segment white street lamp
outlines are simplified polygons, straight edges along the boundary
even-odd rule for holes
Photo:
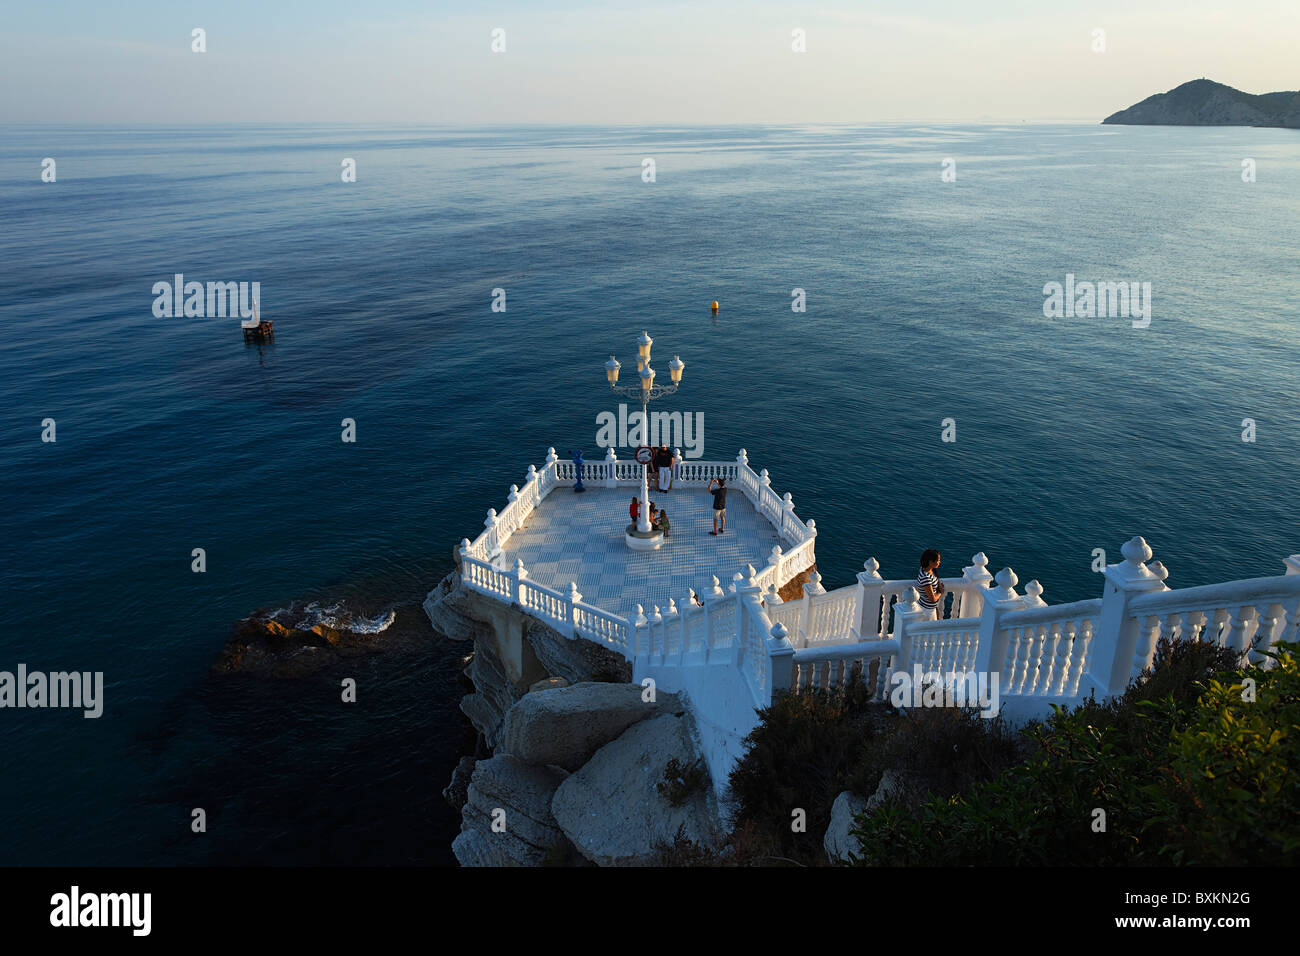
[[[638,356],[637,363],[638,371],[637,382],[619,386],[618,381],[620,365],[612,355],[605,365],[607,379],[612,391],[641,401],[643,427],[641,445],[649,445],[649,428],[648,405],[653,399],[674,393],[680,384],[685,365],[677,355],[669,364],[670,383],[655,385],[656,372],[650,365],[650,353],[653,340],[644,330],[637,341]],[[662,534],[653,531],[649,522],[649,489],[648,485],[649,463],[642,463],[640,501],[635,536],[629,531],[627,538],[629,547],[648,550],[656,548],[662,543]]]

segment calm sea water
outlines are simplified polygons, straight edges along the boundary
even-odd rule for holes
[[[1300,550],[1295,491],[1300,439],[1296,264],[1300,255],[1300,139],[1287,130],[1116,128],[1079,125],[445,130],[363,128],[5,129],[0,137],[0,427],[4,513],[0,669],[103,670],[108,702],[99,721],[64,711],[0,711],[0,864],[446,862],[458,819],[437,794],[468,741],[456,684],[465,649],[432,638],[417,603],[451,566],[451,549],[549,447],[594,449],[596,413],[612,408],[600,366],[612,352],[630,367],[634,336],[648,327],[660,356],[686,360],[685,386],[669,407],[705,412],[705,457],[732,458],[741,446],[819,527],[818,561],[829,586],[844,585],[871,555],[887,577],[911,577],[919,550],[938,546],[952,575],[977,551],[1043,584],[1052,603],[1099,595],[1091,552],[1144,534],[1178,586],[1280,572],[1282,556]],[[320,597],[369,615],[397,611],[378,652],[297,680],[221,679],[208,674],[235,621],[254,610]],[[233,319],[153,319],[151,285],[178,272],[198,281],[260,281],[262,311],[279,333],[274,346],[246,347]],[[1044,319],[1042,286],[1066,276],[1153,283],[1153,319],[1142,331],[1123,318]],[[341,678],[358,680],[358,703],[339,702]],[[190,833],[192,808],[208,811],[208,833]],[[342,158],[357,159],[358,182],[339,182]],[[57,159],[57,183],[39,182],[44,156]],[[207,573],[189,571],[193,548],[207,549]],[[40,442],[42,419],[57,420],[57,444]],[[357,443],[340,442],[341,419],[356,419]],[[492,288],[507,289],[507,312],[490,311]],[[1241,159],[1257,161],[1258,182],[1241,182]],[[940,162],[956,159],[957,182],[940,182]],[[806,289],[807,313],[790,311],[793,288]],[[656,159],[657,183],[641,181],[643,158]],[[957,442],[939,441],[946,417],[957,420]],[[1257,421],[1258,441],[1242,442],[1242,418]]]

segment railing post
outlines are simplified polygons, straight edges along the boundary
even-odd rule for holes
[[[986,675],[990,685],[996,679],[1003,686],[1001,671],[1005,661],[1007,646],[1007,640],[1000,621],[1007,613],[1023,608],[1025,599],[1014,590],[1019,579],[1010,567],[1000,570],[995,578],[997,587],[990,589],[984,596],[981,617],[978,646],[973,670],[976,675]]]
[[[606,472],[605,481],[605,487],[610,488],[616,487],[617,458],[615,450],[612,446],[607,449],[607,453],[605,457]]]
[[[569,604],[568,625],[566,637],[572,640],[577,638],[576,623],[576,613],[577,607],[583,596],[579,593],[575,582],[571,581],[569,588],[568,600]]]
[[[1122,546],[1123,562],[1106,566],[1104,573],[1106,579],[1098,622],[1091,646],[1088,675],[1102,695],[1109,696],[1122,693],[1129,681],[1140,623],[1129,611],[1131,601],[1142,594],[1162,590],[1163,584],[1144,563],[1152,557],[1152,551],[1142,537],[1136,536]]]
[[[734,663],[741,664],[745,653],[744,630],[751,620],[750,611],[754,612],[754,620],[766,620],[761,603],[761,591],[754,579],[754,570],[751,564],[745,572],[737,572],[732,586],[735,591],[737,622],[737,631],[736,652],[732,658]]]
[[[678,480],[680,465],[683,459],[679,448],[673,448],[673,456],[670,474],[670,483]]]
[[[1300,554],[1294,554],[1284,559],[1284,563],[1287,569],[1285,573],[1287,575],[1300,574]]]
[[[768,563],[772,570],[772,581],[775,586],[780,587],[782,580],[782,564],[784,556],[782,550],[779,545],[774,545],[769,555]]]
[[[874,557],[864,562],[864,571],[857,573],[859,589],[858,605],[855,626],[860,639],[869,639],[884,636],[879,633],[880,607],[883,596],[883,580],[878,572],[879,564]]]
[[[510,597],[522,608],[526,609],[524,602],[522,591],[522,585],[524,580],[527,576],[527,572],[521,559],[517,558],[514,567],[514,579],[513,588],[514,592]]]
[[[501,552],[501,547],[498,538],[498,516],[494,508],[489,508],[487,514],[484,525],[487,530],[486,545],[486,558],[490,564]]]
[[[777,623],[772,628],[766,643],[769,679],[769,703],[780,693],[790,690],[792,680],[793,660],[795,650],[788,638],[788,632],[784,625]]]
[[[631,622],[633,630],[633,653],[634,659],[640,658],[644,653],[648,665],[653,643],[648,639],[649,635],[645,633],[648,625],[648,620],[641,604],[636,604],[636,614]],[[647,638],[643,642],[643,634]]]
[[[787,492],[782,499],[782,508],[780,518],[776,523],[777,529],[779,535],[784,534],[784,530],[788,525],[793,527],[796,520],[794,513],[794,505],[791,493]]]
[[[980,551],[972,557],[972,565],[963,568],[963,576],[968,584],[961,597],[960,610],[956,617],[974,617],[981,616],[984,605],[985,592],[993,579],[993,575],[987,571],[988,558]]]
[[[1024,605],[1026,608],[1047,606],[1047,602],[1040,597],[1044,589],[1042,585],[1035,579],[1030,581],[1025,587]]]
[[[803,636],[812,632],[812,605],[815,598],[826,593],[826,589],[822,586],[820,574],[814,569],[809,572],[803,588],[803,607],[800,614],[800,629]]]

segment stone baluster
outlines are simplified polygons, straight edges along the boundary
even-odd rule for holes
[[[1085,670],[1091,668],[1092,653],[1091,648],[1095,633],[1091,620],[1086,618],[1078,623],[1078,630],[1074,633],[1070,654],[1069,668],[1065,674],[1062,693],[1072,697],[1077,696]]]
[[[1065,683],[1070,659],[1070,653],[1077,630],[1075,622],[1067,621],[1062,623],[1056,628],[1052,650],[1052,659],[1044,687],[1044,693],[1049,696],[1059,695]]]
[[[1130,680],[1137,678],[1152,664],[1156,649],[1162,636],[1168,636],[1172,640],[1173,636],[1170,626],[1170,614],[1145,615],[1140,622],[1130,674]]]
[[[1224,646],[1236,652],[1240,659],[1245,656],[1247,649],[1246,628],[1252,617],[1254,609],[1249,605],[1238,607],[1230,607],[1226,609],[1229,617],[1225,630]]]
[[[779,534],[786,534],[788,529],[795,527],[797,520],[794,513],[794,505],[791,493],[788,492],[783,495],[782,502],[782,510],[780,519],[776,523]]]
[[[1144,563],[1152,558],[1152,551],[1143,538],[1136,536],[1122,546],[1123,561],[1106,567],[1104,574],[1106,581],[1096,631],[1093,635],[1088,674],[1096,688],[1099,697],[1122,694],[1127,685],[1139,635],[1140,623],[1129,610],[1130,601],[1139,596],[1159,590],[1163,585]]]
[[[1249,664],[1258,665],[1267,660],[1263,652],[1273,645],[1280,620],[1281,606],[1270,602],[1264,602],[1254,606],[1255,630],[1249,641]]]
[[[1300,597],[1292,599],[1283,609],[1286,616],[1286,623],[1281,627],[1280,632],[1273,639],[1272,644],[1287,643],[1293,643],[1300,639]]]

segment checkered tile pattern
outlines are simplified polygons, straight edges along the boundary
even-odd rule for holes
[[[650,615],[654,604],[666,609],[670,595],[681,606],[692,587],[703,596],[711,586],[711,576],[717,574],[725,591],[737,571],[752,563],[757,570],[765,566],[774,544],[787,549],[770,523],[758,515],[740,489],[728,489],[726,534],[711,537],[713,497],[702,489],[678,488],[668,493],[652,491],[651,501],[668,512],[671,528],[666,542],[657,551],[637,552],[626,547],[623,533],[630,522],[628,508],[634,495],[630,489],[588,488],[578,495],[568,485],[555,488],[507,543],[500,564],[509,568],[521,559],[530,579],[563,592],[573,580],[585,602],[631,619],[639,602]]]

